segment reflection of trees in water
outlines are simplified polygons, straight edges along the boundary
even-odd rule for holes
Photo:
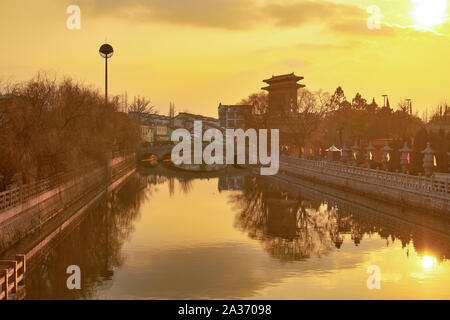
[[[376,234],[386,241],[386,246],[391,245],[399,240],[407,255],[409,254],[409,248],[412,246],[419,256],[426,255],[426,254],[435,256],[438,261],[442,261],[448,259],[450,252],[450,239],[448,233],[435,232],[431,229],[422,227],[419,224],[409,223],[396,218],[381,214],[374,214],[370,212],[351,212],[344,210],[339,210],[339,216],[342,221],[342,225],[339,230],[340,233],[350,232],[357,241],[354,243],[359,243],[365,237],[371,237]],[[431,217],[423,216],[420,222],[424,225],[431,227],[436,224],[441,223],[448,226],[448,221],[437,220]]]
[[[240,211],[236,217],[235,226],[239,229],[248,233],[248,237],[260,240],[266,251],[271,255],[284,261],[299,260],[307,258],[313,255],[319,256],[328,253],[333,246],[333,240],[330,235],[332,230],[336,229],[336,211],[330,209],[325,205],[314,205],[310,202],[304,201],[293,195],[282,191],[277,186],[264,184],[262,179],[257,181],[261,184],[254,183],[249,180],[241,193],[232,194],[230,199]]]
[[[333,247],[340,248],[344,241],[344,235],[349,235],[355,246],[359,245],[363,238],[378,234],[389,245],[396,240],[400,240],[404,249],[412,242],[419,255],[429,253],[436,255],[438,260],[446,259],[449,255],[449,249],[448,236],[440,235],[418,226],[381,214],[351,210],[340,205],[323,203],[324,199],[316,200],[309,200],[303,199],[297,194],[282,191],[277,185],[266,184],[263,178],[255,178],[251,180],[247,180],[245,186],[241,192],[232,194],[229,199],[236,207],[238,213],[236,217],[235,226],[239,229],[248,233],[249,238],[260,240],[266,251],[272,256],[284,261],[304,259],[314,255],[319,256],[328,253]]]
[[[98,286],[111,284],[104,281],[111,279],[115,269],[125,261],[120,249],[133,231],[133,221],[137,218],[140,205],[148,195],[138,177],[133,177],[117,194],[111,204],[105,199],[84,213],[81,222],[52,248],[44,256],[42,260],[36,268],[27,274],[27,299],[76,299],[80,298],[87,299],[94,297],[95,290]],[[82,290],[67,290],[66,281],[69,276],[66,272],[66,268],[70,265],[77,265],[81,268]]]
[[[154,174],[142,175],[148,180],[150,184],[157,185],[155,186],[166,184],[168,185],[170,197],[173,197],[175,193],[175,180],[179,181],[178,182],[178,188],[180,192],[184,194],[188,194],[193,191],[193,179],[184,179],[180,177],[177,178],[172,176],[168,176],[152,173]],[[158,190],[157,186],[155,190]]]
[[[184,194],[189,194],[193,189],[193,185],[192,180],[179,180],[179,185],[180,191]]]

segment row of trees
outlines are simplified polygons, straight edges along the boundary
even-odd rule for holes
[[[333,144],[341,147],[345,144],[349,147],[355,144],[362,145],[374,139],[381,138],[391,139],[390,147],[394,149],[394,164],[400,161],[398,150],[402,148],[405,141],[414,149],[412,155],[414,171],[421,171],[423,155],[419,152],[426,148],[426,143],[430,142],[432,147],[436,152],[436,157],[440,171],[448,171],[447,153],[450,147],[450,135],[446,135],[443,131],[436,133],[427,133],[425,127],[426,123],[415,114],[411,113],[409,106],[406,102],[400,102],[396,111],[388,106],[378,106],[374,99],[370,103],[358,93],[349,102],[342,88],[338,87],[333,94],[320,91],[313,92],[305,88],[298,89],[298,101],[294,108],[282,108],[275,113],[269,109],[268,93],[262,92],[253,94],[239,103],[253,105],[253,115],[249,122],[251,126],[262,128],[279,127],[281,132],[280,142],[296,146],[301,156],[302,148],[307,143],[317,150],[326,148]],[[450,109],[447,107],[441,108],[431,118],[430,124],[450,124]]]
[[[117,112],[119,106],[118,98],[113,98],[106,105],[103,96],[98,91],[75,82],[68,77],[60,81],[38,73],[36,77],[26,82],[7,85],[3,89],[3,94],[0,105],[0,191],[13,182],[26,183],[34,180],[48,177],[61,172],[65,172],[88,163],[96,162],[103,165],[111,152],[119,149],[134,148],[139,141],[138,125],[124,113]]]
[[[410,114],[408,108],[402,103],[399,104],[399,108],[395,111],[388,106],[379,107],[373,99],[370,104],[358,92],[351,102],[346,99],[344,92],[339,86],[331,97],[330,104],[332,111],[326,119],[326,127],[329,134],[330,142],[335,141],[339,143],[351,143],[380,138],[405,139],[410,139],[424,124],[420,118],[415,115]]]

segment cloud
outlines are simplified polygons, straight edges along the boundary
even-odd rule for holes
[[[380,29],[369,29],[366,24],[366,20],[360,21],[362,20],[348,20],[329,24],[329,29],[334,32],[339,33],[356,35],[369,36],[386,36],[395,35],[396,31],[392,26],[386,25],[384,24],[380,26]]]
[[[82,0],[80,6],[88,11],[89,14],[100,17],[107,17],[109,16],[120,17],[134,21],[147,22],[164,22],[173,24],[226,29],[245,29],[249,28],[260,20],[260,12],[258,7],[253,0],[130,0],[126,1],[116,0]]]
[[[326,23],[330,21],[342,20],[352,18],[360,18],[365,15],[365,11],[355,6],[345,4],[341,4],[324,1],[319,2],[313,1],[303,1],[299,2],[293,2],[286,4],[272,4],[266,5],[263,9],[264,14],[273,20],[277,26],[286,27],[293,27],[303,25],[309,23]]]
[[[356,6],[325,1],[295,0],[274,4],[269,1],[262,3],[255,0],[127,0],[80,0],[81,10],[86,10],[90,15],[99,17],[111,16],[120,17],[134,21],[153,22],[164,22],[173,24],[236,30],[237,29],[248,29],[260,25],[270,23],[283,28],[296,27],[312,23],[329,23],[354,18],[362,18],[366,16],[365,11]]]
[[[275,3],[270,0],[261,1],[256,0],[123,0],[79,0],[80,7],[86,12],[86,16],[97,17],[109,17],[120,18],[139,23],[146,23],[159,22],[177,25],[205,28],[233,30],[244,30],[253,29],[263,25],[272,25],[278,28],[297,28],[307,26],[320,26],[323,31],[342,36],[349,35],[363,36],[372,38],[382,36],[390,36],[400,33],[404,34],[398,26],[383,24],[380,30],[372,30],[367,27],[366,21],[368,17],[366,10],[355,5],[327,1],[299,0],[291,0]]]

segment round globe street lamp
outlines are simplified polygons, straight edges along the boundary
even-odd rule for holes
[[[99,50],[100,55],[104,58],[105,58],[105,104],[107,104],[108,100],[108,79],[107,79],[108,63],[107,65],[108,58],[112,57],[114,51],[111,45],[107,44],[102,44]]]

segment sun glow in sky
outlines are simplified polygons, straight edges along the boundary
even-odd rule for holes
[[[325,0],[87,0],[75,1],[81,10],[81,30],[70,30],[66,28],[67,7],[75,2],[67,0],[3,0],[0,4],[0,34],[3,46],[0,52],[0,82],[29,79],[39,71],[45,71],[62,76],[68,75],[103,91],[104,64],[98,53],[98,48],[106,39],[116,50],[109,64],[109,94],[128,93],[129,100],[135,95],[146,95],[161,112],[167,113],[171,100],[175,103],[176,111],[186,111],[216,116],[218,103],[234,104],[263,87],[262,80],[273,75],[293,72],[304,77],[303,83],[311,90],[321,89],[332,92],[341,85],[350,101],[358,91],[369,101],[373,97],[382,105],[382,94],[388,94],[393,108],[403,99],[412,98],[414,110],[421,114],[425,107],[433,107],[449,99],[450,76],[450,59],[444,58],[450,56],[450,25],[447,15],[448,0]],[[368,6],[377,5],[380,10],[380,29],[367,28]]]
[[[447,0],[413,0],[414,6],[413,16],[415,21],[422,26],[429,27],[441,24],[445,22],[447,16],[447,12],[448,6]]]

